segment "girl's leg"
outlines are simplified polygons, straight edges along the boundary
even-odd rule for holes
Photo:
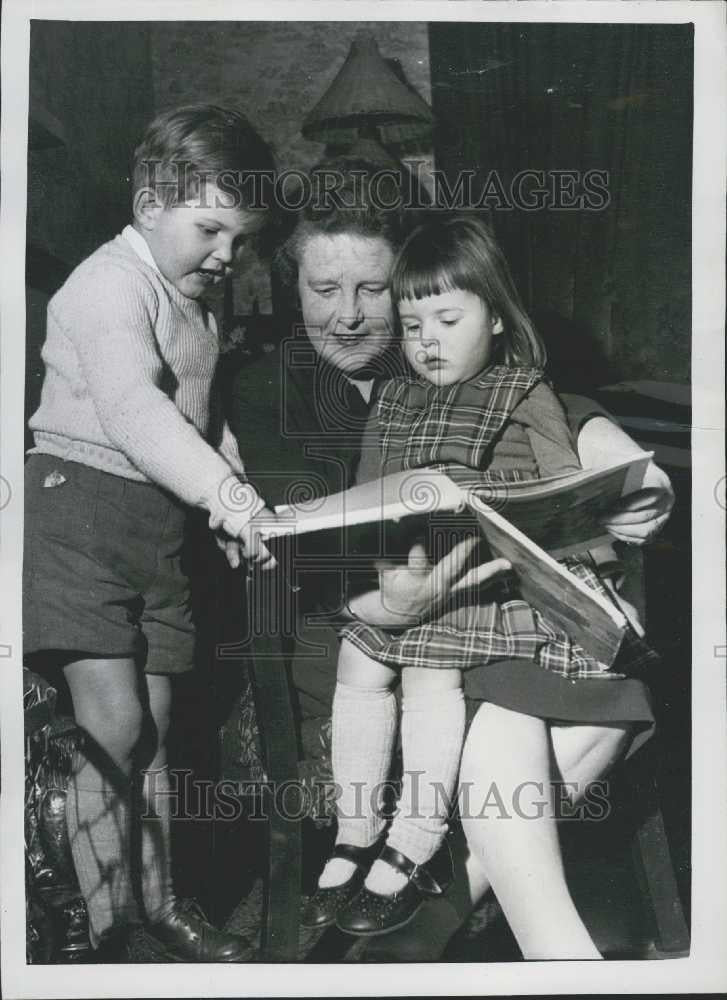
[[[76,873],[88,908],[91,942],[96,947],[104,935],[127,923],[136,913],[131,883],[130,864],[131,855],[130,832],[132,775],[134,752],[141,732],[143,712],[137,689],[137,669],[133,659],[83,659],[67,664],[64,669],[71,693],[76,721],[86,734],[84,750],[78,757],[69,784],[67,798],[67,824]]]
[[[366,961],[430,961],[441,957],[450,939],[486,895],[490,888],[485,859],[474,842],[471,849],[462,835],[458,833],[452,840],[455,865],[455,880],[445,896],[425,901],[411,922],[400,930],[366,943],[365,955]],[[590,783],[599,779],[624,755],[632,737],[625,728],[582,725],[550,725],[552,751],[558,779],[573,785],[573,801],[578,802]],[[482,708],[473,721],[467,739],[468,756],[481,757],[489,752],[488,715]],[[473,803],[485,797],[489,788],[489,784],[471,787],[470,796]],[[463,761],[462,778],[472,780],[465,774]]]
[[[628,728],[585,726],[553,727],[552,741],[545,721],[485,703],[476,716],[463,753],[460,781],[469,794],[468,815],[463,818],[463,825],[473,857],[472,873],[485,872],[526,959],[595,958],[601,957],[576,910],[566,884],[554,812],[551,803],[550,784],[554,777],[576,783],[581,792],[623,754],[631,738]],[[560,774],[553,775],[552,758]],[[481,808],[487,800],[490,804],[488,811]]]
[[[333,701],[332,724],[332,766],[334,779],[340,790],[337,806],[338,826],[336,842],[366,848],[374,843],[383,829],[384,821],[379,812],[379,800],[383,784],[388,777],[396,732],[396,702],[391,686],[396,676],[392,670],[370,659],[351,643],[343,639],[339,654],[337,684]],[[327,888],[347,882],[357,868],[352,861],[341,858],[331,858],[319,878],[320,888]]]
[[[387,844],[418,864],[424,864],[431,859],[441,845],[446,834],[449,809],[455,791],[465,727],[465,708],[460,671],[419,668],[407,668],[402,673],[403,706],[402,711],[402,736],[403,768],[402,791],[397,812],[387,836]],[[366,880],[366,887],[380,894],[390,894],[403,888],[408,878],[382,860],[376,860]]]
[[[152,922],[161,918],[174,904],[174,897],[171,868],[171,839],[170,820],[172,791],[169,776],[166,743],[170,720],[172,695],[171,679],[168,675],[148,674],[144,676],[148,701],[138,759],[138,776],[141,784],[138,805],[141,811],[141,888],[147,919]]]

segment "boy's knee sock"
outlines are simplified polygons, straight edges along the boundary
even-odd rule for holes
[[[440,846],[447,831],[447,817],[456,786],[465,728],[465,704],[462,690],[458,688],[406,696],[403,703],[402,720],[403,780],[398,810],[387,835],[387,844],[405,855],[417,864],[425,864]],[[384,862],[376,860],[366,881],[367,888],[384,893],[395,892],[403,886],[405,878]]]
[[[141,854],[142,860],[141,887],[146,917],[151,923],[161,918],[174,901],[171,868],[171,786],[168,766],[140,772],[143,783],[141,801]]]
[[[338,823],[337,842],[362,847],[370,846],[382,832],[385,820],[379,815],[381,787],[388,777],[396,733],[397,709],[395,695],[388,689],[365,689],[339,683],[334,694],[332,722],[332,759],[333,777],[341,792],[337,805]],[[354,869],[352,863],[341,859],[331,859],[318,883],[324,887],[346,881]]]
[[[122,789],[123,778],[113,784],[87,760],[69,781],[66,798],[66,822],[73,859],[79,886],[87,904],[90,940],[94,947],[110,932],[127,924],[136,914],[130,867],[130,849],[131,783]]]

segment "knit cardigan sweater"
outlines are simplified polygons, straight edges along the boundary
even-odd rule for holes
[[[85,464],[134,481],[156,483],[192,506],[204,508],[210,513],[210,526],[236,536],[263,503],[245,478],[236,440],[225,423],[218,449],[206,442],[210,418],[210,392],[219,352],[215,320],[206,306],[181,294],[159,271],[143,236],[128,226],[120,235],[103,245],[78,266],[48,304],[47,335],[42,352],[46,370],[39,407],[29,421],[36,445],[31,451]]]

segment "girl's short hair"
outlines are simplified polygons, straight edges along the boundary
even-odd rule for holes
[[[193,104],[172,109],[158,115],[148,126],[141,142],[134,152],[133,173],[133,192],[151,186],[166,208],[198,195],[202,184],[210,181],[232,196],[241,209],[268,201],[260,196],[261,185],[272,184],[274,161],[270,148],[243,114],[236,109],[210,104]]]
[[[432,218],[415,229],[404,243],[392,269],[391,280],[392,302],[397,305],[402,299],[418,299],[455,290],[467,291],[477,295],[503,323],[505,332],[497,338],[501,360],[507,365],[544,367],[547,359],[545,346],[527,313],[514,283],[504,254],[488,226],[480,219],[467,215]]]
[[[295,304],[299,263],[305,244],[313,236],[349,234],[366,238],[384,240],[395,254],[419,217],[416,213],[425,194],[417,187],[415,179],[402,164],[385,163],[357,157],[340,156],[319,162],[308,174],[305,195],[301,208],[287,218],[287,234],[276,251],[274,259],[275,274],[280,286],[290,305]]]

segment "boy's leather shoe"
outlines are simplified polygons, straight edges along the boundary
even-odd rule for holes
[[[193,900],[176,900],[165,916],[146,927],[146,935],[152,949],[171,961],[200,963],[213,962],[234,962],[251,961],[254,951],[252,945],[245,938],[216,929],[206,918],[198,904]]]
[[[408,880],[401,891],[386,895],[372,892],[364,886],[361,891],[337,916],[336,926],[346,933],[363,936],[385,934],[403,926],[411,920],[427,897],[443,895],[453,879],[453,863],[447,840],[430,861],[423,865],[417,865],[410,858],[386,845],[378,857],[406,876]]]
[[[318,887],[304,908],[300,921],[301,925],[307,928],[322,928],[333,923],[339,911],[358,894],[368,871],[381,849],[381,836],[371,846],[364,848],[346,844],[338,844],[334,848],[330,858],[341,858],[356,864],[356,869],[348,880],[341,884],[326,888]]]
[[[124,964],[129,962],[128,929],[122,928],[107,935],[94,947],[89,947],[80,960],[85,964]]]

